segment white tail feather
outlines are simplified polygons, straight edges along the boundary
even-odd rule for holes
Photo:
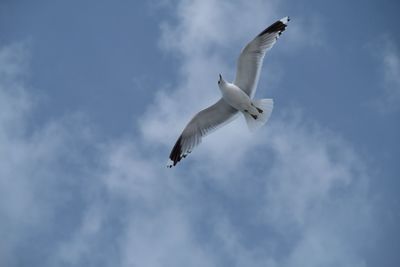
[[[253,102],[254,106],[262,110],[263,112],[257,114],[257,119],[254,119],[250,114],[243,112],[245,118],[250,131],[252,131],[256,130],[265,124],[268,120],[272,112],[273,108],[273,99],[260,99],[256,100],[253,100]]]

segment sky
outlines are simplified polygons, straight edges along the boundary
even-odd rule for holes
[[[237,0],[233,1],[202,0],[122,1],[48,1],[1,0],[0,8],[0,266],[128,266],[133,267],[178,266],[254,266],[277,267],[308,266],[391,267],[400,266],[399,242],[400,204],[399,193],[400,37],[397,15],[400,10],[398,1]],[[249,132],[242,117],[204,138],[202,144],[174,168],[166,168],[169,152],[183,128],[195,113],[213,103],[221,96],[216,83],[220,72],[226,80],[234,80],[236,59],[244,45],[270,24],[287,15],[292,18],[285,32],[265,58],[256,98],[273,98],[275,103],[273,114],[266,126],[254,133]]]

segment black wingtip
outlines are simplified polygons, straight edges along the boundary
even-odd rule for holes
[[[177,164],[182,158],[182,146],[181,142],[182,140],[182,136],[180,136],[174,146],[169,156],[169,159],[173,162],[166,167],[171,168]]]
[[[277,21],[268,27],[259,34],[258,37],[268,33],[271,33],[278,32],[279,35],[286,29],[287,25],[286,23],[282,22],[282,20],[279,20]],[[287,17],[287,21],[290,21],[290,19],[291,18]]]

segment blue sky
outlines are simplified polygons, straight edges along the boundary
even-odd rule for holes
[[[398,266],[400,262],[398,239],[400,218],[399,177],[400,47],[397,15],[400,5],[395,1],[295,1],[257,0],[217,1],[213,0],[159,1],[10,1],[0,1],[0,234],[0,266],[289,266]],[[184,126],[195,113],[220,97],[217,82],[219,73],[233,81],[236,59],[243,45],[271,23],[287,15],[292,17],[288,28],[265,59],[256,97],[272,97],[275,101],[274,111],[268,124],[256,133],[249,133],[242,117],[204,139],[201,145],[175,168],[166,169],[168,154]]]

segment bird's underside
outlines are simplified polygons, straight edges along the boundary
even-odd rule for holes
[[[271,49],[280,35],[286,28],[289,18],[285,17],[277,21],[265,29],[243,48],[238,60],[237,65],[236,77],[234,83],[226,83],[220,75],[219,85],[222,92],[223,97],[214,104],[196,114],[186,126],[176,142],[169,156],[170,162],[167,167],[175,166],[181,159],[186,157],[196,146],[200,144],[203,137],[220,127],[233,120],[236,116],[241,111],[245,117],[249,127],[254,123],[261,119],[267,121],[272,110],[273,104],[272,99],[266,99],[254,100],[252,99],[256,89],[264,57],[267,51]],[[240,109],[232,103],[226,101],[223,89],[231,86],[237,88],[243,92],[251,105],[247,109]],[[220,82],[227,85],[221,85]]]

